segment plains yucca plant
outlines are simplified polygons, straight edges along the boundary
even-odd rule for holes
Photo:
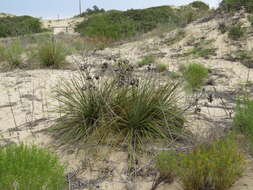
[[[201,189],[210,190],[214,189],[217,190],[225,190],[232,186],[238,178],[242,175],[244,168],[245,161],[244,156],[240,151],[236,142],[235,137],[230,136],[223,139],[216,140],[210,144],[206,144],[200,145],[193,150],[188,153],[162,152],[157,156],[157,160],[156,164],[158,169],[162,175],[177,176],[182,184],[183,190],[203,190]]]
[[[0,147],[0,189],[5,190],[10,190],[14,189],[23,190],[61,190],[65,188],[66,182],[64,174],[64,166],[61,165],[58,159],[55,155],[35,146],[30,146],[22,144],[20,145],[12,144],[4,147]]]
[[[61,43],[54,40],[48,40],[41,45],[38,50],[38,57],[41,64],[42,65],[46,67],[52,67],[59,68],[64,65],[66,56],[69,54],[68,49]]]
[[[104,143],[112,145],[127,145],[130,151],[137,151],[141,149],[145,143],[153,143],[157,140],[161,140],[165,141],[178,137],[183,127],[184,120],[182,111],[177,105],[177,100],[176,93],[178,86],[177,84],[167,83],[163,85],[158,85],[153,81],[140,81],[135,84],[126,84],[122,86],[118,86],[117,79],[110,82],[104,82],[98,85],[86,80],[86,76],[82,74],[78,77],[74,78],[70,81],[66,81],[56,90],[57,98],[61,105],[59,110],[62,114],[57,123],[55,128],[62,139],[72,141],[80,141],[88,143],[95,143],[99,144]]]
[[[101,128],[106,122],[104,113],[107,114],[106,111],[107,104],[110,104],[110,100],[112,93],[112,84],[106,83],[100,86],[96,86],[92,81],[87,80],[86,75],[81,72],[78,76],[73,77],[70,81],[63,81],[56,90],[56,99],[63,105],[56,111],[63,113],[65,116],[60,117],[56,126],[56,129],[59,130],[59,133],[62,139],[73,142],[81,141],[86,142],[90,140],[92,136],[96,135],[97,130]]]
[[[208,76],[208,69],[203,65],[199,63],[192,63],[182,68],[183,70],[183,75],[186,82],[186,88],[190,90],[193,90],[201,88],[205,80]]]

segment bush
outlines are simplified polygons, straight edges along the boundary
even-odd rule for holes
[[[19,66],[22,62],[22,60],[21,56],[23,52],[23,49],[19,40],[17,40],[12,42],[4,47],[3,48],[5,49],[2,49],[2,60],[7,62],[9,67],[11,68],[15,68]]]
[[[53,41],[46,41],[39,47],[38,52],[38,57],[40,62],[43,66],[48,67],[53,66],[51,67],[59,68],[64,65],[66,56],[70,53],[65,45],[59,42]]]
[[[242,36],[243,38],[245,34],[245,30],[246,29],[242,28],[241,24],[236,24],[238,25],[232,26],[229,30],[228,37],[233,40],[238,40],[242,38]]]
[[[253,100],[247,99],[242,99],[244,100],[239,100],[237,104],[235,116],[233,122],[235,129],[243,134],[248,138],[251,145],[252,147],[253,143],[253,121],[252,117],[253,111]]]
[[[141,61],[137,62],[137,65],[140,67],[150,64],[154,63],[155,62],[155,58],[152,56],[145,56]]]
[[[128,85],[122,85],[121,80],[117,84],[117,81],[105,82],[99,85],[94,85],[89,76],[82,74],[74,78],[70,81],[66,81],[56,90],[57,98],[62,103],[60,111],[63,114],[56,125],[54,129],[59,132],[59,138],[71,142],[80,142],[100,144],[104,143],[118,146],[127,145],[129,153],[137,151],[143,148],[144,143],[153,143],[157,140],[166,141],[176,137],[182,130],[184,119],[182,110],[178,108],[176,96],[177,84],[167,83],[163,85],[157,85],[153,80],[139,81],[135,86],[132,82]]]
[[[232,186],[238,178],[242,175],[244,168],[245,161],[243,156],[240,152],[237,144],[234,137],[226,137],[225,139],[217,140],[211,144],[207,144],[201,145],[197,147],[192,151],[188,153],[178,153],[162,152],[157,156],[157,160],[156,165],[162,176],[163,175],[171,177],[171,173],[177,176],[182,184],[184,190],[202,190],[200,189],[210,190],[214,189],[217,190],[225,190]]]
[[[28,190],[41,190],[45,189],[50,190],[61,190],[65,188],[66,182],[64,174],[64,167],[60,163],[58,159],[55,155],[35,146],[19,145],[12,144],[5,147],[0,147],[0,189],[11,190],[11,189]]]
[[[233,11],[241,9],[243,7],[249,12],[253,12],[253,4],[252,0],[223,0],[220,4],[220,6],[219,7],[224,10],[229,11]]]
[[[186,87],[191,90],[198,89],[203,85],[205,80],[208,76],[208,69],[201,64],[197,63],[193,63],[188,65],[183,68],[183,75],[185,80],[187,84],[187,86]]]
[[[4,17],[0,18],[0,37],[6,37],[17,36],[27,34],[43,32],[42,26],[39,19],[28,16],[16,16],[14,17]]]
[[[205,10],[209,10],[209,5],[208,5],[205,3],[201,1],[195,1],[189,4],[189,5],[193,6],[192,7]]]

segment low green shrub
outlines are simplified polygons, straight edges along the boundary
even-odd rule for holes
[[[193,58],[205,57],[203,58],[208,58],[212,55],[215,55],[216,49],[212,48],[199,47],[195,47],[188,53],[191,54],[195,57]]]
[[[66,186],[66,180],[64,174],[64,166],[60,164],[59,160],[54,154],[50,153],[43,149],[33,146],[11,144],[4,147],[0,147],[0,189],[7,190],[17,189],[22,190],[60,190],[64,189]]]
[[[45,31],[46,30],[42,29],[42,25],[39,19],[28,16],[16,16],[12,17],[4,17],[0,18],[0,37],[5,37],[18,36],[26,34],[37,33]]]
[[[253,57],[252,53],[253,53],[252,51],[240,50],[239,51],[233,52],[232,55],[235,59],[235,60],[239,61],[244,65],[249,68],[253,68]]]
[[[38,50],[38,57],[40,62],[42,66],[48,67],[52,67],[59,68],[63,66],[66,62],[65,61],[66,56],[70,53],[69,50],[63,43],[49,40],[51,41],[49,41],[44,42],[42,45],[41,44]]]
[[[197,63],[191,63],[183,68],[183,75],[186,82],[186,85],[187,89],[192,90],[201,88],[201,87],[204,83],[204,82],[208,76],[208,70],[204,65]]]
[[[237,24],[237,25],[231,27],[228,32],[228,37],[233,40],[240,40],[241,38],[245,36],[245,28],[242,27],[241,24]]]
[[[193,44],[194,47],[187,52],[186,55],[193,55],[194,58],[204,57],[205,58],[209,58],[210,56],[214,56],[216,53],[216,48],[214,48],[212,42],[214,41],[212,40],[201,40]]]
[[[155,62],[155,58],[152,56],[145,56],[141,61],[137,62],[137,65],[140,67],[150,64],[154,63]]]
[[[184,30],[180,29],[178,30],[177,30],[174,36],[170,37],[170,38],[165,40],[164,43],[169,46],[174,44],[182,40],[185,36],[186,35]]]
[[[57,100],[61,103],[61,107],[59,111],[62,115],[53,129],[59,134],[59,138],[68,142],[84,142],[87,144],[106,144],[118,146],[127,145],[129,153],[138,152],[143,147],[145,143],[153,143],[159,140],[166,141],[177,137],[178,133],[182,133],[184,120],[183,112],[177,105],[176,93],[178,84],[172,83],[167,83],[162,85],[158,85],[152,80],[140,80],[136,86],[132,84],[120,86],[116,81],[104,82],[98,86],[94,85],[90,80],[90,75],[87,82],[87,76],[82,73],[69,81],[64,81],[56,91],[57,96]]]
[[[84,36],[95,38],[105,38],[113,41],[126,38],[132,37],[138,34],[143,34],[151,31],[157,27],[157,26],[164,25],[172,27],[173,26],[182,26],[208,13],[208,11],[203,9],[197,8],[198,10],[190,5],[186,6],[183,6],[178,9],[173,9],[172,7],[168,6],[153,7],[145,9],[130,10],[124,11],[118,11],[114,10],[103,12],[99,14],[95,14],[89,17],[77,26],[75,30]]]
[[[204,10],[209,10],[209,5],[208,5],[205,3],[201,1],[195,1],[189,4],[189,5],[193,6],[192,7]]]
[[[156,165],[162,176],[168,176],[170,179],[175,176],[178,177],[181,183],[184,190],[203,190],[201,189],[210,190],[214,189],[217,190],[225,190],[232,186],[235,182],[242,174],[244,170],[244,166],[245,162],[243,154],[240,151],[234,137],[226,137],[225,139],[217,140],[209,144],[200,145],[193,150],[188,153],[181,153],[171,152],[165,151],[158,154],[156,161]]]

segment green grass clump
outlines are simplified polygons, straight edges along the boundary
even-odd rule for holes
[[[163,72],[167,70],[167,68],[166,64],[161,63],[157,63],[156,66],[156,71],[161,72]]]
[[[228,32],[228,37],[233,40],[239,40],[243,37],[245,36],[245,28],[242,27],[241,24],[237,24],[237,25],[231,27]]]
[[[168,83],[161,85],[157,85],[153,80],[139,81],[137,86],[133,85],[124,85],[119,87],[115,81],[110,82],[106,82],[98,86],[91,85],[87,85],[85,76],[81,74],[70,81],[66,81],[56,90],[57,98],[61,104],[61,108],[59,111],[63,114],[54,128],[59,134],[59,138],[68,142],[84,142],[87,144],[108,144],[112,146],[123,146],[127,145],[129,152],[135,152],[141,150],[145,143],[153,143],[158,140],[167,141],[172,138],[176,138],[178,133],[182,132],[184,120],[183,112],[177,105],[176,93],[178,84]]]
[[[141,61],[137,62],[137,65],[140,67],[150,64],[154,63],[155,61],[155,57],[151,56],[145,56]]]
[[[205,80],[208,76],[208,70],[204,65],[197,63],[191,63],[183,68],[183,75],[186,82],[186,88],[190,90],[198,89],[201,88],[204,83]]]
[[[4,147],[0,147],[0,189],[5,190],[12,190],[16,189],[21,190],[61,190],[65,188],[66,182],[64,174],[64,166],[61,165],[58,159],[54,154],[50,153],[43,149],[33,146],[11,144]]]
[[[253,15],[249,15],[248,17],[248,21],[249,21],[252,27],[253,27]]]
[[[65,45],[59,42],[53,41],[46,41],[39,47],[38,52],[38,57],[40,62],[42,66],[46,67],[50,67],[59,68],[63,66],[66,62],[65,61],[66,56],[69,54],[69,51]]]
[[[19,40],[16,40],[5,46],[4,45],[4,49],[2,49],[2,55],[0,55],[2,58],[2,60],[7,62],[9,68],[15,68],[19,66],[22,62],[22,58],[21,56],[23,52],[23,48]]]
[[[18,36],[26,34],[38,33],[46,30],[42,29],[42,25],[40,21],[40,19],[28,16],[16,16],[12,17],[6,17],[0,18],[0,37],[7,37]]]
[[[200,145],[193,150],[188,153],[162,152],[157,156],[156,164],[158,169],[162,175],[171,177],[172,176],[177,176],[182,184],[183,190],[202,190],[200,189],[211,190],[213,189],[218,190],[225,190],[232,186],[236,181],[242,174],[244,170],[245,159],[243,155],[240,151],[234,137],[226,137],[225,139],[217,140],[209,144]]]
[[[238,101],[235,115],[233,122],[235,129],[245,135],[248,139],[250,143],[251,147],[252,147],[253,143],[253,120],[252,116],[253,112],[253,100],[249,99],[245,99]],[[253,151],[253,148],[250,149],[252,149]]]

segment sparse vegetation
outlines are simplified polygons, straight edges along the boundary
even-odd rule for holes
[[[225,23],[223,22],[221,23],[219,23],[218,28],[218,29],[222,34],[226,33],[228,29]]]
[[[66,56],[69,54],[69,50],[67,48],[63,43],[55,41],[50,41],[50,40],[45,42],[39,47],[38,52],[38,57],[40,62],[42,66],[49,67],[59,68],[63,66],[66,62],[65,61]]]
[[[43,189],[52,190],[61,190],[65,188],[66,182],[64,174],[64,166],[60,164],[59,160],[55,155],[35,146],[28,146],[23,144],[19,145],[11,144],[4,147],[0,147],[0,189],[11,190],[11,189],[28,190],[45,190]]]
[[[241,24],[236,24],[238,25],[233,26],[229,29],[228,36],[230,39],[235,40],[240,40],[241,38],[245,36],[245,28],[242,27]]]
[[[160,175],[171,178],[175,175],[177,176],[182,184],[184,190],[200,190],[202,189],[209,190],[213,189],[218,190],[225,190],[232,186],[235,182],[242,174],[244,170],[244,166],[245,162],[243,154],[240,151],[234,137],[226,137],[226,138],[214,141],[210,144],[205,144],[198,146],[188,153],[162,152],[157,156],[157,160],[156,164],[159,171],[160,171]]]
[[[17,16],[13,17],[6,17],[0,18],[0,37],[21,36],[20,35],[35,33],[37,33],[45,31],[45,29],[42,29],[42,26],[39,19],[28,16]]]
[[[253,149],[253,120],[252,116],[253,112],[253,100],[246,98],[243,99],[238,101],[236,109],[236,113],[233,121],[235,129],[245,135],[249,141],[250,145],[251,152]]]
[[[244,65],[249,68],[253,68],[253,60],[252,51],[240,50],[239,51],[233,52],[232,51],[232,56],[233,56],[235,60],[239,61]]]
[[[185,36],[185,31],[181,29],[180,29],[176,31],[174,36],[170,37],[170,38],[165,40],[165,44],[167,44],[169,46],[174,44],[182,40]]]
[[[191,90],[198,89],[204,84],[204,82],[208,76],[208,69],[206,67],[199,63],[191,63],[183,68],[183,75],[186,82],[186,85],[187,89]]]
[[[145,56],[141,61],[137,62],[137,65],[140,67],[150,64],[154,63],[155,62],[155,58],[152,56]]]
[[[167,68],[166,64],[160,63],[156,63],[156,70],[159,72],[163,72],[167,70]]]
[[[204,57],[205,58],[210,58],[208,57],[212,56],[216,54],[216,50],[213,46],[212,48],[212,41],[214,40],[200,40],[199,42],[192,44],[195,46],[187,52],[186,55],[193,55],[194,58]]]

